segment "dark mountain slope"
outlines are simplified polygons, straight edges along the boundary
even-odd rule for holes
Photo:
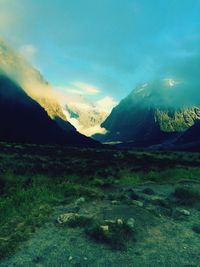
[[[0,141],[6,141],[34,143],[55,143],[62,144],[83,145],[87,145],[92,146],[97,144],[96,142],[90,139],[83,136],[76,132],[67,133],[63,130],[49,117],[47,113],[37,102],[32,99],[16,84],[8,78],[1,75],[0,78]]]
[[[45,79],[40,72],[36,69],[28,62],[26,60],[23,56],[13,49],[6,43],[0,39],[0,70],[8,77],[17,83],[27,94],[41,105],[46,111],[51,118],[57,122],[60,127],[60,121],[62,120],[62,127],[66,132],[75,131],[77,130],[68,122],[66,117],[63,112],[61,105],[58,102],[55,95],[52,87]]]
[[[175,148],[177,147],[183,149],[183,150],[196,151],[200,151],[200,120],[197,120],[194,125],[187,130],[175,143]]]
[[[108,117],[102,125],[108,132],[104,135],[96,135],[95,139],[105,142],[119,142],[131,144],[135,146],[148,146],[156,144],[170,142],[179,136],[194,124],[195,120],[200,119],[200,108],[197,106],[186,105],[186,103],[180,103],[180,99],[183,99],[181,87],[178,85],[172,85],[172,81],[162,80],[143,85],[137,88],[127,97],[121,101],[119,105],[113,109],[112,113]]]

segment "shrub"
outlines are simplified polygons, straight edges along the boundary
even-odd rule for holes
[[[88,216],[80,215],[76,216],[73,217],[73,218],[69,220],[67,224],[68,226],[73,228],[80,227],[87,227],[93,223],[93,218]]]
[[[116,221],[117,222],[112,222],[106,224],[106,226],[104,222],[104,224],[97,223],[92,225],[90,228],[86,229],[86,234],[90,236],[93,239],[99,242],[107,244],[113,249],[120,250],[126,249],[126,244],[129,240],[134,239],[134,232],[132,228],[126,223],[125,222],[119,223]]]
[[[180,203],[184,205],[192,205],[200,201],[200,188],[197,186],[178,186],[175,190],[175,196]]]

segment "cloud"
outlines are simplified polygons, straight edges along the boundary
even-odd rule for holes
[[[37,53],[37,48],[32,44],[26,44],[22,46],[21,46],[19,50],[20,53],[29,60],[33,59]]]
[[[96,87],[86,83],[80,82],[74,82],[73,85],[78,89],[86,94],[96,94],[100,93],[100,89]]]
[[[94,86],[90,84],[78,81],[77,81],[69,83],[67,86],[56,86],[54,87],[60,91],[61,91],[74,95],[95,95],[100,93],[101,91],[100,89],[95,86]]]
[[[95,103],[97,107],[99,110],[103,110],[107,112],[110,112],[111,111],[113,107],[117,105],[117,103],[112,97],[108,96],[105,97],[97,101],[95,102],[97,103]]]

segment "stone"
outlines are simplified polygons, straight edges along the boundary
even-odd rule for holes
[[[190,216],[190,211],[183,209],[177,208],[173,208],[171,212],[171,216],[175,218],[182,216]]]
[[[101,225],[100,227],[103,231],[104,232],[108,232],[109,230],[109,226],[107,225]]]
[[[184,215],[186,216],[190,216],[190,211],[184,209],[180,209],[179,212]]]
[[[85,199],[86,198],[82,197],[80,198],[75,201],[75,205],[78,206],[84,203],[85,203]]]
[[[64,224],[67,223],[72,220],[76,218],[77,218],[78,214],[74,213],[66,213],[61,215],[57,218],[57,222],[60,224]]]
[[[73,259],[73,257],[71,256],[67,259],[70,261],[74,260]]]
[[[123,224],[123,220],[121,219],[117,219],[116,222],[118,225],[122,225]]]
[[[133,218],[129,218],[127,222],[127,225],[132,229],[136,228],[135,227],[135,219]]]
[[[120,204],[121,203],[117,200],[113,200],[112,202],[111,200],[111,204],[116,205]]]
[[[169,205],[168,200],[167,200],[164,198],[160,196],[152,196],[150,199],[150,201],[152,204],[164,207],[168,207]]]
[[[133,200],[132,203],[134,206],[143,207],[144,206],[143,202],[137,200]]]
[[[152,190],[154,189],[149,188],[145,188],[143,191],[144,194],[150,195],[154,195],[156,193]]]

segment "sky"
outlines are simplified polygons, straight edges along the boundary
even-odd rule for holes
[[[0,0],[0,36],[23,54],[35,66],[40,70],[45,77],[58,91],[65,92],[86,97],[92,101],[97,101],[105,100],[104,105],[114,105],[133,90],[138,84],[161,78],[176,79],[183,81],[186,91],[194,95],[200,88],[199,78],[200,74],[200,0]]]

